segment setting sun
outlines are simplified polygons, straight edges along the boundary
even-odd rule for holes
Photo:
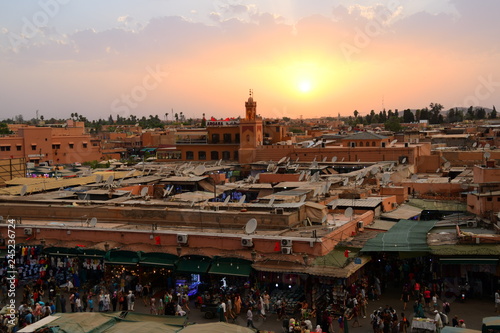
[[[299,86],[298,87],[300,92],[305,93],[311,91],[312,87],[311,82],[308,80],[303,80],[299,82]]]

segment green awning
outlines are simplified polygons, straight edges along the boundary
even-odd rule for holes
[[[499,259],[497,258],[462,258],[459,257],[455,258],[440,258],[439,261],[442,264],[465,264],[484,265],[497,265]]]
[[[236,258],[219,258],[214,261],[210,267],[209,272],[210,274],[227,275],[247,277],[251,275],[250,274],[252,269],[251,264],[253,264],[249,261]]]
[[[427,243],[427,234],[433,227],[436,221],[433,220],[429,221],[399,220],[391,229],[384,233],[379,234],[374,238],[368,240],[363,248],[360,252],[429,252],[430,249]]]
[[[78,248],[55,247],[49,247],[43,249],[43,252],[48,255],[55,256],[77,256],[81,253],[80,252]]]
[[[80,254],[77,256],[82,257],[89,258],[100,257],[104,257],[106,253],[106,251],[97,249],[84,248],[80,247],[79,250]]]
[[[207,273],[209,267],[211,263],[211,259],[209,257],[201,256],[184,256],[179,259],[177,263],[177,271],[181,272],[197,274]]]
[[[140,252],[129,251],[115,250],[111,250],[106,253],[105,258],[105,264],[120,265],[134,265],[139,263],[140,259]]]
[[[158,266],[170,268],[174,268],[175,262],[177,261],[178,257],[174,255],[166,253],[156,252],[145,253],[141,254],[141,258],[138,264],[145,266]]]

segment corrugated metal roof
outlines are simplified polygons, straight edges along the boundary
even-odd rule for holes
[[[411,219],[412,218],[419,215],[422,211],[423,210],[410,205],[404,204],[392,211],[381,214],[382,217],[395,220],[407,219]]]
[[[376,198],[354,199],[337,199],[333,200],[326,205],[330,207],[332,206],[343,207],[363,207],[374,208],[381,204],[382,200],[382,198],[378,197]]]
[[[401,220],[387,232],[380,234],[376,237],[367,241],[367,242],[361,251],[364,252],[428,252],[430,249],[427,243],[427,234],[433,227],[436,221],[423,221]]]

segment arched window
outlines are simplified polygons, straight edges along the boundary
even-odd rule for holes
[[[228,151],[223,151],[222,154],[222,159],[225,160],[230,160],[230,152]]]
[[[194,152],[192,151],[186,151],[186,160],[194,160]]]
[[[361,142],[363,141],[359,142],[359,146],[362,147],[363,147],[363,142]]]
[[[199,151],[198,154],[198,160],[206,160],[206,152],[204,151]]]
[[[376,142],[374,141],[372,141],[372,146],[375,147],[376,146]]]

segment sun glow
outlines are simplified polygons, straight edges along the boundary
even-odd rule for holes
[[[312,89],[312,85],[310,80],[301,80],[298,85],[298,87],[299,91],[303,93],[307,93],[311,91]]]

